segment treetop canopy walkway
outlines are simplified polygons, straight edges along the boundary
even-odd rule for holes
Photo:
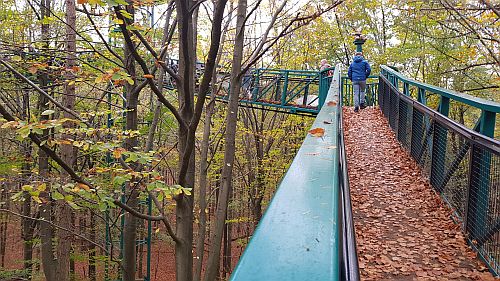
[[[231,280],[359,280],[360,275],[352,215],[349,182],[347,172],[347,157],[356,159],[356,155],[346,155],[342,117],[342,106],[352,104],[352,87],[347,79],[341,75],[340,64],[331,78],[326,70],[311,76],[308,72],[300,73],[306,77],[291,88],[289,84],[296,72],[279,70],[257,70],[247,96],[241,99],[241,104],[253,104],[284,109],[292,113],[309,108],[288,104],[297,96],[310,94],[305,90],[318,80],[318,108],[308,111],[313,114],[317,113],[316,119],[276,193],[232,275]],[[420,177],[428,178],[430,184],[452,211],[452,218],[460,227],[469,243],[493,274],[497,275],[500,269],[500,142],[494,139],[495,131],[495,121],[500,110],[500,104],[415,81],[383,65],[377,83],[372,76],[368,81],[367,100],[369,105],[378,105],[399,142],[398,147],[404,148],[415,163],[416,171],[404,171],[406,181],[396,182],[402,178],[390,178],[391,166],[386,175],[379,173],[376,181],[380,189],[389,192],[403,191]],[[479,117],[472,130],[448,118],[450,104],[461,103],[477,111]],[[403,274],[426,278],[447,278],[445,274],[452,276],[471,276],[462,268],[459,275],[443,271],[438,275]],[[369,120],[367,130],[389,128],[379,122],[384,119]],[[474,261],[465,252],[455,258],[474,266]],[[425,216],[419,217],[419,206],[410,208],[419,223],[425,222]],[[364,153],[368,155],[367,161],[361,165],[370,167],[381,163],[370,162],[370,147]],[[433,248],[425,251],[437,258],[443,248]],[[402,234],[394,227],[391,234],[395,240]],[[413,218],[408,221],[396,221],[401,225],[415,223]],[[363,268],[369,266],[364,255],[361,259]],[[487,275],[473,270],[479,280]],[[437,111],[429,108],[437,100]],[[383,277],[389,279],[396,278],[393,273]],[[437,237],[436,244],[446,247]],[[350,183],[357,188],[361,184],[357,182]],[[436,202],[431,208],[442,208]],[[380,205],[391,206],[388,201]],[[357,245],[366,250],[367,245]],[[264,78],[262,74],[268,72],[268,77]],[[412,259],[416,264],[423,261]],[[355,224],[364,225],[363,220]],[[410,201],[402,204],[413,205]],[[384,153],[396,153],[389,150]]]
[[[340,64],[333,68],[317,71],[266,69],[253,69],[243,76],[240,104],[289,113],[316,116],[314,123],[274,196],[232,275],[230,280],[360,280],[360,268],[366,273],[365,267],[373,264],[372,255],[358,257],[348,173],[348,159],[356,159],[357,155],[347,155],[346,151],[363,151],[365,162],[355,167],[362,170],[388,169],[386,173],[377,173],[371,183],[376,185],[372,190],[391,192],[396,196],[423,176],[451,210],[451,217],[461,229],[468,243],[478,254],[495,276],[500,272],[500,142],[494,138],[500,104],[427,84],[408,78],[391,68],[382,65],[379,76],[370,76],[367,85],[367,105],[378,107],[387,120],[376,118],[370,120],[350,117],[344,122],[363,122],[367,127],[355,126],[351,128],[362,128],[373,137],[373,131],[385,136],[392,134],[399,143],[395,146],[387,145],[383,153],[389,155],[404,149],[413,162],[415,170],[398,171],[398,177],[392,177],[394,169],[400,169],[409,158],[391,167],[374,161],[384,159],[370,156],[371,143],[365,148],[344,142],[343,109],[353,103],[352,84],[342,73]],[[449,118],[450,109],[457,105],[464,106],[477,116],[476,122],[468,127]],[[391,232],[384,234],[391,239],[399,239],[398,226],[424,220],[402,215],[397,225],[391,224]],[[352,184],[356,191],[356,198],[370,197],[371,188],[366,189],[358,176]],[[471,267],[475,264],[465,255],[455,257]],[[419,205],[404,212],[420,213]],[[225,101],[230,94],[226,92],[217,99]],[[349,131],[350,138],[363,132]],[[366,252],[367,245],[360,243],[359,248]],[[397,263],[400,258],[396,255],[391,262]],[[391,206],[386,202],[376,208]],[[360,207],[359,203],[353,208],[357,213]],[[412,260],[416,263],[423,262],[421,258]],[[388,210],[381,210],[380,214],[389,214]],[[369,222],[369,217],[357,216]],[[356,225],[362,225],[365,221],[357,221]],[[398,203],[413,206],[411,202]],[[421,251],[439,251],[434,248]],[[429,254],[439,257],[439,252]],[[394,277],[394,272],[384,278]],[[380,200],[391,198],[382,196]],[[428,198],[420,198],[424,203]],[[225,79],[221,73],[218,78]],[[442,271],[446,275],[449,269]]]

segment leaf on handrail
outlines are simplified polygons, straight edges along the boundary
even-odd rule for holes
[[[325,130],[322,128],[316,128],[309,130],[308,133],[315,137],[322,137],[324,134]]]

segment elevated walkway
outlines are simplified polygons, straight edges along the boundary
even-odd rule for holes
[[[283,180],[231,277],[232,281],[263,280],[354,280],[370,280],[488,280],[500,270],[500,142],[494,139],[496,119],[500,110],[500,104],[447,90],[410,79],[383,65],[378,81],[371,80],[367,101],[372,107],[354,115],[351,108],[341,107],[352,102],[352,88],[337,67],[329,89],[312,128]],[[451,104],[462,103],[481,113],[473,129],[457,123],[447,117]],[[350,190],[352,189],[356,229],[355,237],[352,222]],[[427,98],[437,100],[437,110],[431,109],[427,104]],[[346,170],[348,162],[350,175]]]
[[[347,155],[349,167],[349,174],[361,276],[363,280],[488,280],[493,278],[484,265],[468,245],[459,227],[450,216],[450,210],[430,185],[422,170],[400,144],[377,106],[363,110],[356,115],[351,108],[344,108],[344,123]]]
[[[319,112],[326,98],[332,79],[331,74],[335,68],[330,68],[320,71],[277,69],[258,68],[250,69],[242,78],[242,83],[239,100],[240,106],[247,107],[256,107],[263,108],[267,110],[276,111],[300,115],[316,116]],[[221,86],[216,94],[216,98],[220,101],[227,101],[229,97],[230,77],[228,73],[220,71],[217,75],[217,81]],[[163,87],[170,90],[177,88],[170,77],[166,75]],[[197,71],[202,69],[205,65],[197,64]],[[196,80],[198,81],[199,75],[197,74]]]

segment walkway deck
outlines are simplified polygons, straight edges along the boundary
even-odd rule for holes
[[[494,280],[483,263],[478,260],[475,253],[468,247],[458,226],[450,219],[450,211],[433,190],[414,161],[401,147],[378,108],[368,108],[358,113],[354,113],[352,108],[344,109],[345,131],[345,138],[348,160],[349,173],[361,275],[362,280]]]

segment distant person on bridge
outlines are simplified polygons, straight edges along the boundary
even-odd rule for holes
[[[326,59],[322,59],[320,62],[320,71],[323,71],[324,70],[332,67],[328,62]],[[333,71],[331,70],[329,71],[328,72],[328,76],[333,76]]]
[[[363,54],[360,52],[356,52],[353,61],[349,67],[348,72],[348,78],[352,81],[354,94],[354,101],[355,107],[353,111],[358,112],[360,107],[362,110],[366,107],[365,103],[365,99],[366,81],[371,72],[371,68],[368,62],[363,58]]]

